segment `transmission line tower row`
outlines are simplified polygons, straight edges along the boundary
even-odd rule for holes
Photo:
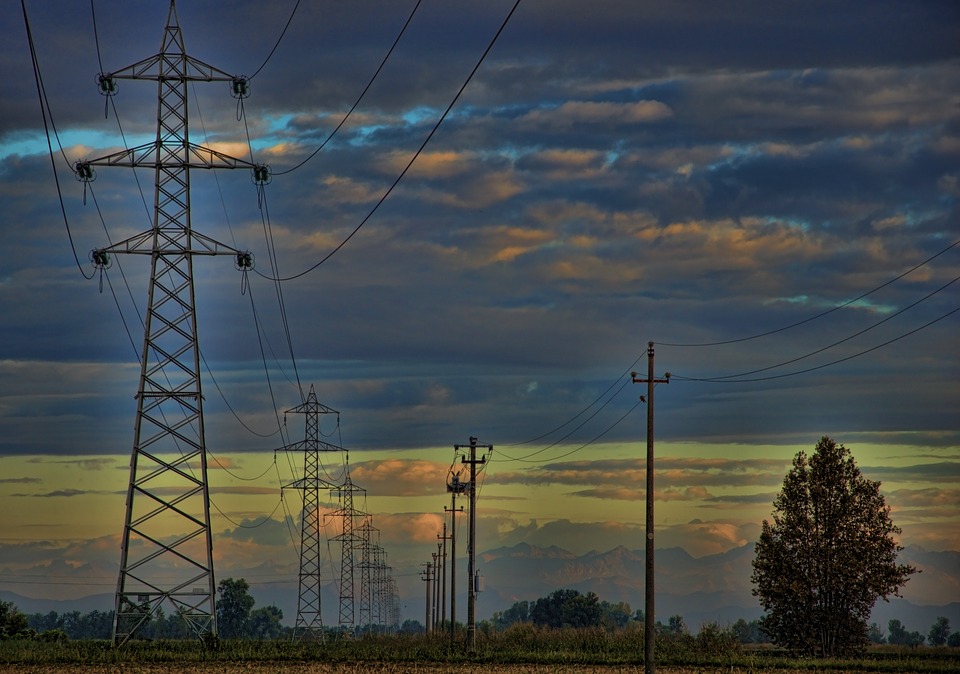
[[[390,595],[391,579],[385,561],[385,553],[378,544],[371,542],[371,534],[379,531],[371,524],[372,517],[354,507],[355,494],[365,494],[366,490],[352,482],[346,449],[323,441],[320,437],[320,415],[340,413],[318,402],[314,388],[311,384],[305,403],[288,411],[305,415],[305,439],[276,450],[302,452],[304,456],[302,477],[283,487],[302,491],[301,535],[298,608],[293,638],[304,640],[322,640],[323,626],[321,611],[321,539],[320,492],[324,489],[339,500],[339,508],[329,514],[341,522],[340,533],[330,539],[339,543],[341,548],[338,626],[342,629],[369,628],[375,624],[392,630],[397,624],[398,613],[392,610],[396,595]],[[338,452],[344,456],[342,480],[337,483],[322,475],[321,453]],[[360,625],[355,624],[356,580],[355,569],[360,566]],[[353,527],[356,519],[362,520],[360,527]]]

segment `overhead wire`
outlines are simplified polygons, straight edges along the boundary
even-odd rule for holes
[[[679,343],[657,342],[658,346],[667,347],[706,347],[719,346],[749,341],[786,331],[824,317],[858,302],[914,272],[960,244],[960,238],[936,253],[895,277],[850,300],[842,303],[822,312],[797,322],[764,332],[744,337],[729,340],[699,343]]]
[[[735,374],[700,379],[700,381],[714,381],[733,380],[785,366],[813,356],[840,345],[864,334],[878,327],[938,294],[960,280],[960,275],[923,297],[878,321],[868,327],[832,343],[798,357],[769,366]]]
[[[577,419],[595,405],[611,391],[617,383],[631,372],[643,356],[641,353],[633,362],[618,378],[611,383],[609,387],[598,396],[594,400],[572,417],[553,429],[533,438],[521,442],[501,444],[500,447],[509,447],[522,445],[532,443],[544,438],[560,430]]]
[[[302,277],[318,268],[343,248],[373,216],[401,181],[434,136],[453,108],[504,30],[522,0],[517,0],[492,39],[458,91],[407,164],[367,214],[353,230],[332,250],[320,260],[305,270],[291,276],[271,278],[257,272],[262,277],[276,281],[290,281]]]
[[[245,529],[256,529],[270,521],[271,521],[273,516],[280,507],[282,502],[282,497],[278,502],[273,511],[258,523],[253,525],[246,525],[237,522],[230,517],[210,498],[209,501],[222,517],[238,528]]]
[[[632,378],[625,378],[619,388],[612,396],[576,427],[560,438],[552,443],[544,447],[530,453],[522,457],[514,457],[504,454],[508,460],[526,462],[532,457],[540,454],[550,449],[564,441],[594,418],[610,404],[623,390],[627,384],[632,383]]]
[[[380,73],[407,29],[421,4],[422,0],[418,0],[393,43],[381,61],[378,67],[348,111],[329,135],[310,155],[291,168],[275,172],[274,175],[284,175],[300,168],[317,155],[330,141],[356,109],[367,93]]]
[[[880,349],[919,332],[947,318],[960,311],[960,305],[952,310],[914,329],[867,349],[827,363],[797,371],[775,375],[754,378],[734,379],[704,378],[690,377],[674,374],[672,378],[679,381],[696,381],[718,383],[741,383],[767,381],[800,375],[830,367],[859,357]]]
[[[300,0],[296,0],[296,2],[287,21],[276,42],[266,58],[259,68],[247,79],[250,80],[254,79],[264,68],[273,56],[279,46],[291,24],[298,9],[300,4]]]
[[[96,275],[92,273],[88,276],[84,270],[79,258],[67,215],[56,165],[50,133],[51,126],[62,156],[69,167],[69,162],[62,147],[43,84],[38,58],[27,11],[25,4],[25,0],[21,0],[21,4],[34,75],[50,160],[61,212],[75,262],[82,276],[89,281]]]

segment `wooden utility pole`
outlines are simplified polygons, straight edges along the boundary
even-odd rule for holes
[[[646,402],[647,406],[646,471],[646,515],[645,568],[645,599],[644,618],[645,674],[655,674],[655,604],[654,597],[655,589],[654,518],[654,389],[656,383],[669,383],[670,373],[666,373],[664,378],[658,379],[654,378],[654,344],[651,340],[648,344],[648,372],[646,378],[638,378],[636,372],[631,373],[633,383],[647,383],[647,391]]]
[[[476,454],[478,446],[476,437],[471,437],[469,447],[471,458],[461,457],[461,463],[469,465],[470,473],[470,480],[467,487],[470,501],[469,522],[468,573],[467,641],[468,648],[472,651],[476,646],[476,597],[477,589],[475,564],[476,546],[476,532],[477,466],[485,464],[487,457],[477,458]],[[484,445],[488,451],[492,451],[492,445]],[[456,449],[464,447],[457,444]]]
[[[425,632],[428,636],[431,632],[431,592],[433,583],[432,568],[432,561],[425,564],[426,569],[422,577],[422,578],[425,583]]]
[[[450,537],[451,543],[451,562],[450,567],[451,571],[450,590],[450,630],[451,648],[455,646],[456,618],[456,514],[463,511],[463,507],[457,508],[455,504],[457,494],[462,494],[465,486],[459,479],[458,475],[453,475],[452,479],[447,488],[451,495],[451,507],[444,510],[450,513],[451,517]]]
[[[446,625],[446,581],[447,559],[447,540],[451,538],[447,533],[447,526],[445,518],[443,524],[442,535],[438,534],[438,538],[442,541],[441,560],[441,579],[440,583],[441,591],[441,599],[440,604],[441,608],[440,623],[440,630]]]

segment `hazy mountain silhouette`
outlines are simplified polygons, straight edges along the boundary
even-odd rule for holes
[[[635,610],[643,608],[645,575],[644,552],[620,546],[604,552],[592,551],[580,556],[557,546],[543,548],[524,543],[478,553],[477,566],[484,579],[484,591],[478,595],[477,617],[483,620],[521,600],[535,600],[563,587],[597,594],[601,599],[613,603],[625,601]],[[741,618],[749,620],[761,617],[761,607],[751,592],[750,578],[753,544],[696,559],[679,547],[656,550],[657,618],[665,623],[671,615],[680,614],[692,629],[712,620],[726,626]],[[918,546],[908,546],[901,554],[901,559],[918,567],[922,572],[913,576],[904,589],[905,598],[891,598],[890,602],[877,601],[872,618],[885,632],[889,619],[898,618],[908,630],[926,633],[939,615],[948,617],[953,630],[960,628],[960,602],[945,602],[960,595],[960,551],[929,552]],[[34,599],[0,590],[0,600],[13,602],[25,613],[113,610],[114,594],[100,594],[72,600]],[[297,589],[289,584],[254,583],[250,589],[258,607],[274,604],[282,609],[285,624],[293,624],[296,617]],[[417,577],[400,586],[403,617],[424,621],[424,585]],[[325,625],[337,624],[338,592],[332,579],[326,579],[321,589]],[[465,621],[466,608],[464,558],[458,557],[458,621]]]

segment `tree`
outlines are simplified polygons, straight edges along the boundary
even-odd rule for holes
[[[868,639],[873,644],[882,644],[886,642],[882,629],[876,622],[870,624],[868,631]]]
[[[915,647],[921,645],[924,641],[925,637],[918,631],[908,632],[898,619],[891,619],[888,623],[888,627],[889,635],[887,639],[888,644],[895,645],[903,645]]]
[[[935,622],[931,627],[927,636],[928,643],[932,646],[942,646],[946,644],[950,634],[949,618],[942,616],[938,616]]]
[[[528,622],[530,618],[529,615],[532,603],[526,600],[522,600],[514,603],[509,609],[501,612],[495,612],[492,617],[492,624],[498,629],[504,629],[515,623],[522,622]]]
[[[283,632],[283,627],[281,623],[283,616],[281,609],[274,605],[269,605],[252,611],[248,623],[248,632],[249,636],[259,639],[275,639],[280,637]]]
[[[14,637],[27,630],[28,624],[26,615],[21,612],[13,602],[0,601],[0,639]]]
[[[221,581],[218,585],[218,595],[216,609],[216,614],[219,637],[224,638],[239,638],[247,635],[247,626],[255,600],[249,593],[249,584],[243,579],[235,579],[230,578]]]
[[[674,634],[685,634],[689,632],[682,615],[677,614],[670,617],[668,621],[667,631]]]
[[[601,601],[600,604],[603,626],[608,630],[612,631],[625,628],[631,618],[632,610],[629,603],[621,601],[615,604],[605,601]]]
[[[901,548],[893,538],[901,531],[893,524],[878,482],[863,478],[849,449],[824,436],[809,459],[803,451],[797,454],[774,503],[773,523],[763,520],[761,535],[756,545],[752,577],[754,591],[765,611],[761,627],[777,644],[806,655],[828,657],[862,652],[868,644],[868,618],[877,599],[899,594],[899,590],[916,568],[896,563]]]
[[[530,620],[536,624],[553,628],[570,627],[590,627],[601,626],[603,613],[598,596],[592,592],[583,595],[579,591],[570,589],[561,589],[555,591],[546,597],[537,600],[530,611]]]

